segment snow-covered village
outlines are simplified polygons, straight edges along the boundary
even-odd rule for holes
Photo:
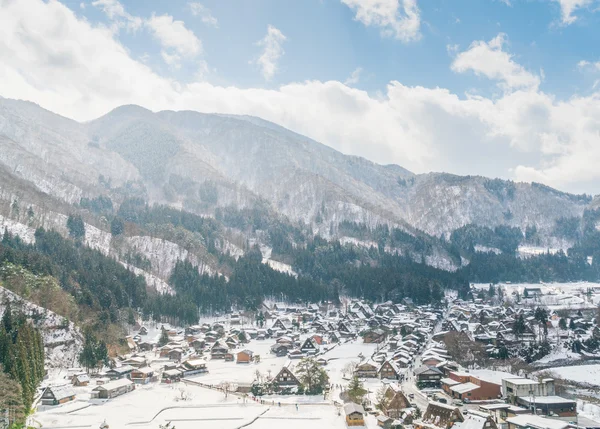
[[[600,49],[600,0],[0,0],[0,429],[600,429]]]
[[[339,305],[321,304],[295,305],[277,302],[265,303],[258,313],[239,312],[201,319],[193,326],[180,326],[137,320],[130,327],[130,335],[123,338],[124,352],[88,369],[79,364],[77,347],[70,348],[65,344],[47,348],[54,362],[38,390],[28,425],[45,428],[114,427],[241,428],[304,427],[327,428],[359,427],[451,429],[551,429],[600,427],[600,330],[596,300],[600,299],[600,284],[574,283],[570,284],[526,284],[472,285],[473,299],[464,301],[449,293],[441,306],[417,306],[409,299],[378,304],[344,298]]]

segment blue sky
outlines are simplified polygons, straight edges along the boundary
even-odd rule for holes
[[[561,6],[559,2],[540,0],[514,0],[508,5],[502,0],[431,0],[419,2],[421,21],[420,40],[405,44],[392,37],[382,37],[378,26],[367,26],[356,20],[354,11],[338,0],[206,0],[201,2],[121,0],[122,4],[131,15],[142,17],[167,14],[180,21],[202,41],[203,50],[202,57],[213,72],[206,78],[214,83],[244,87],[272,87],[289,82],[308,80],[332,80],[345,81],[355,69],[361,68],[360,79],[354,86],[373,92],[383,90],[392,79],[408,85],[443,86],[457,93],[474,90],[487,95],[494,87],[484,80],[454,73],[449,69],[452,59],[447,50],[449,44],[465,49],[475,40],[490,40],[500,32],[506,33],[512,54],[525,68],[536,71],[543,69],[545,78],[540,87],[561,97],[569,97],[575,92],[585,93],[590,90],[595,77],[582,74],[576,65],[579,61],[600,58],[600,13],[594,14],[594,4],[575,12],[576,23],[566,26],[561,21]],[[179,71],[166,67],[160,56],[161,46],[144,31],[123,31],[119,38],[135,57],[149,55],[148,62],[161,75],[185,81],[195,80],[194,63],[184,61]],[[264,80],[255,64],[249,63],[259,52],[256,42],[264,37],[268,25],[274,26],[285,35],[284,53],[278,64],[278,72],[268,81]],[[64,1],[72,10],[92,21],[110,25],[110,20],[99,5],[94,6],[88,1]],[[216,26],[202,21],[202,17],[191,14],[190,3],[200,3],[217,22]]]
[[[79,121],[92,120],[122,104],[138,104],[155,111],[168,109],[255,115],[277,123],[348,154],[362,156],[381,164],[396,163],[417,173],[440,171],[540,182],[569,191],[597,194],[600,187],[600,28],[600,0],[62,0],[8,0],[0,3],[0,96],[33,101],[50,110]]]

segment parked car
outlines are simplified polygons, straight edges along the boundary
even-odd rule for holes
[[[409,399],[414,399],[415,396],[414,393],[409,393],[408,395]]]
[[[436,400],[439,402],[444,404],[448,404],[446,403],[448,402],[446,398],[440,397]]]

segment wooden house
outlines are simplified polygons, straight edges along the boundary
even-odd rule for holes
[[[251,363],[253,359],[254,353],[250,350],[245,349],[237,353],[236,359],[237,363]]]
[[[208,372],[207,367],[207,362],[203,359],[198,358],[196,359],[191,359],[187,360],[182,363],[180,368],[183,372],[183,376],[187,376],[202,373]]]
[[[413,371],[416,377],[418,382],[427,384],[432,385],[437,385],[443,376],[443,372],[435,367],[431,367],[423,366]]]
[[[229,348],[226,346],[222,345],[218,342],[216,342],[214,346],[211,349],[211,358],[214,359],[224,359],[226,354],[229,353]]]
[[[422,419],[419,421],[412,422],[417,429],[435,427],[439,428],[450,429],[455,423],[464,421],[464,418],[458,407],[444,404],[437,402],[430,402]]]
[[[390,379],[399,380],[401,376],[400,370],[396,364],[393,360],[387,360],[381,364],[378,370],[378,377],[381,379]]]
[[[82,386],[86,386],[90,383],[90,378],[88,374],[86,373],[82,373],[78,374],[74,374],[71,380],[72,385],[80,387]]]
[[[102,385],[98,386],[92,390],[92,398],[105,399],[110,399],[124,394],[133,391],[135,388],[135,384],[131,380],[127,379],[118,379]]]
[[[344,405],[344,410],[346,418],[346,424],[349,426],[365,426],[364,416],[365,412],[362,406],[352,402]]]
[[[301,385],[299,381],[290,368],[286,366],[284,366],[275,377],[273,380],[275,383],[281,387],[289,387]]]
[[[314,338],[311,337],[306,339],[300,349],[303,353],[310,355],[314,355],[315,354],[319,351],[319,347],[317,343]]]
[[[73,389],[70,385],[66,385],[62,386],[51,386],[46,388],[43,393],[41,399],[41,404],[46,405],[53,406],[63,404],[74,400],[76,397],[75,391]]]
[[[106,372],[106,376],[111,380],[126,379],[131,379],[131,372],[135,369],[131,366],[127,365],[122,365],[124,366],[112,368]]]
[[[400,388],[398,384],[390,384],[385,391],[383,399],[381,402],[381,410],[385,415],[395,419],[400,418],[404,410],[411,407],[410,403]]]
[[[163,371],[162,376],[161,382],[164,383],[171,383],[180,381],[182,377],[182,371],[181,371],[177,369],[171,369]]]
[[[386,336],[386,332],[381,329],[374,329],[368,331],[363,335],[363,339],[364,343],[377,343],[377,344],[381,343],[385,340]]]
[[[368,362],[364,362],[356,366],[354,373],[357,377],[366,378],[376,378],[378,373],[378,368],[372,363]]]
[[[131,375],[131,379],[134,383],[139,384],[148,384],[153,379],[154,375],[154,370],[147,366],[146,367],[138,368],[132,371]]]

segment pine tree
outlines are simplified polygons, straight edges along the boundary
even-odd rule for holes
[[[354,376],[349,384],[347,393],[351,400],[356,403],[361,403],[363,398],[367,391],[364,387],[362,382],[357,378],[359,377]]]
[[[67,222],[67,227],[69,231],[69,235],[73,238],[77,240],[82,239],[85,235],[85,225],[81,216],[79,215],[69,215]]]
[[[159,347],[161,347],[165,345],[169,342],[169,338],[168,333],[163,327],[161,334],[158,344]]]
[[[559,325],[558,323],[560,329],[565,330],[567,329],[567,324],[565,319],[564,318],[560,318],[559,323]]]

